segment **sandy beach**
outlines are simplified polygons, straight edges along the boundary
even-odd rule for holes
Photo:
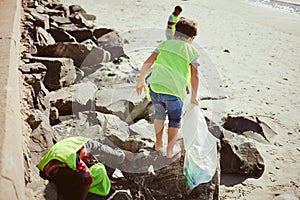
[[[216,108],[211,101],[201,100],[201,107],[206,108],[206,114],[210,115],[214,112],[236,116],[249,116],[258,115],[272,122],[273,128],[278,134],[271,138],[268,144],[256,142],[258,148],[263,157],[266,166],[264,174],[258,179],[249,178],[243,181],[239,181],[231,186],[225,179],[220,187],[220,199],[260,199],[264,200],[271,199],[280,194],[286,193],[291,194],[300,198],[300,146],[300,82],[299,78],[300,72],[300,14],[292,13],[286,10],[274,8],[240,0],[203,0],[199,1],[193,0],[188,1],[130,0],[115,1],[105,0],[98,1],[94,0],[63,0],[62,3],[69,4],[79,4],[90,13],[97,16],[96,24],[100,27],[110,27],[119,31],[126,41],[127,47],[134,44],[128,53],[135,68],[140,68],[148,52],[164,39],[164,31],[167,19],[176,4],[184,7],[181,16],[195,20],[198,25],[199,33],[194,42],[204,51],[205,57],[209,59],[210,63],[205,62],[202,66],[204,72],[210,69],[216,72],[214,77],[205,75],[201,83],[208,84],[212,81],[225,98],[216,98],[221,104],[222,108]],[[286,2],[300,4],[300,0],[292,0]],[[207,90],[213,95],[215,91]],[[199,94],[204,96],[200,88]]]

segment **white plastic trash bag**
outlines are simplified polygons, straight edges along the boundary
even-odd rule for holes
[[[184,114],[182,120],[182,126],[181,131],[183,135],[185,151],[184,166],[184,174],[186,178],[186,188],[190,191],[197,186],[202,183],[206,183],[210,181],[214,175],[218,164],[217,155],[217,143],[218,139],[213,136],[209,131],[204,117],[201,111],[200,107],[190,103],[187,104],[189,105],[185,105]]]

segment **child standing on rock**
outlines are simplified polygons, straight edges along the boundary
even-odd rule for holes
[[[167,115],[169,120],[168,129],[167,159],[173,157],[177,152],[174,151],[174,147],[181,124],[181,118],[183,102],[187,94],[186,86],[191,85],[191,103],[198,105],[197,94],[199,81],[198,72],[199,62],[198,64],[199,53],[191,44],[197,34],[197,30],[196,23],[190,20],[184,18],[179,20],[175,25],[176,29],[174,37],[174,40],[167,40],[161,43],[157,48],[147,59],[144,63],[141,70],[140,76],[137,83],[136,88],[137,93],[140,94],[146,89],[145,77],[146,77],[152,65],[153,65],[153,70],[150,77],[149,84],[150,96],[155,109],[154,126],[156,137],[155,150],[158,151],[163,147],[163,139],[164,123]]]

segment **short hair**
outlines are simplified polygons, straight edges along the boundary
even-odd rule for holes
[[[173,9],[176,10],[180,10],[178,11],[182,12],[182,7],[178,5]]]
[[[193,21],[185,18],[181,18],[175,25],[176,31],[175,30],[175,35],[180,36],[182,36],[186,38],[192,37],[197,35],[197,24]]]

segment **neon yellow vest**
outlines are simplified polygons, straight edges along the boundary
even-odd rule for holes
[[[184,100],[186,96],[186,87],[190,82],[190,64],[193,60],[199,56],[198,51],[188,43],[181,40],[167,40],[158,45],[158,55],[154,63],[153,70],[149,81],[151,89],[156,93],[167,94],[179,97],[182,100]]]
[[[110,192],[111,184],[108,176],[104,165],[100,163],[97,163],[90,167],[90,172],[94,178],[94,182],[90,185],[89,192],[95,194],[103,196],[105,196]]]
[[[177,23],[179,21],[179,17],[177,16],[173,13],[171,14],[172,20],[173,23]],[[175,30],[176,30],[175,24],[173,25],[172,26],[172,34],[174,35],[175,34]]]
[[[76,170],[76,152],[87,142],[88,138],[78,137],[70,137],[59,142],[54,145],[47,153],[42,159],[38,165],[39,170],[43,170],[46,164],[52,160],[55,159],[67,164],[71,169]],[[90,185],[89,192],[103,196],[105,196],[110,192],[111,184],[104,165],[100,163],[97,163],[89,168],[91,174],[94,178],[94,182]]]
[[[79,137],[71,137],[60,141],[53,146],[51,148],[43,158],[42,158],[37,167],[42,171],[47,163],[52,160],[55,159],[67,164],[70,168],[75,170],[76,168],[76,152],[85,144],[88,139],[87,138]]]

